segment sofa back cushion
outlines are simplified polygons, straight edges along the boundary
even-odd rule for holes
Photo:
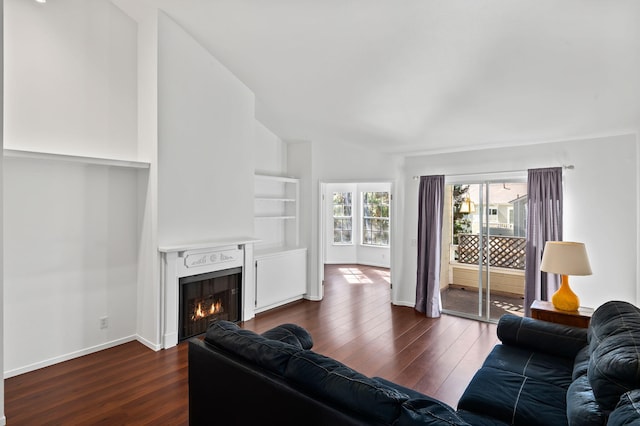
[[[286,367],[292,355],[303,350],[301,345],[296,345],[277,340],[273,340],[249,330],[243,329],[236,324],[232,322],[220,320],[211,324],[206,333],[204,341],[256,364],[256,365],[283,376]]]
[[[545,352],[552,355],[573,359],[576,355],[587,343],[587,330],[580,328],[567,326],[526,317],[520,317],[513,314],[505,314],[500,317],[497,328],[497,335],[500,340],[507,345],[516,346],[536,352]]]
[[[635,389],[637,390],[630,391],[623,394],[614,410],[610,415],[608,420],[608,424],[613,425],[636,425],[640,423],[640,389]]]
[[[587,375],[597,401],[605,411],[613,410],[623,393],[640,387],[640,309],[626,302],[616,301],[610,301],[599,307],[594,313],[591,320],[589,334],[589,345],[591,353],[589,362]]]
[[[567,418],[569,426],[600,426],[606,424],[607,416],[596,401],[592,388],[586,374],[579,377],[572,382],[567,391]]]
[[[275,327],[261,334],[262,336],[272,340],[277,340],[294,345],[302,349],[311,349],[313,346],[313,341],[311,336],[306,329],[296,324],[286,323]]]
[[[409,399],[409,396],[372,378],[366,376],[333,359],[311,351],[302,351],[292,355],[285,372],[284,377],[310,394],[340,406],[344,409],[357,413],[378,423],[391,424],[398,418],[402,404]]]

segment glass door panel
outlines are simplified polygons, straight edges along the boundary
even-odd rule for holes
[[[523,315],[524,275],[524,258],[526,223],[526,182],[484,182],[446,186],[450,209],[444,212],[451,229],[443,229],[443,269],[441,277],[441,294],[443,311],[452,314],[494,322],[507,312]]]

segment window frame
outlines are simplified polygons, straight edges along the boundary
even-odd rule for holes
[[[353,191],[337,191],[332,193],[332,221],[333,233],[334,237],[332,241],[332,245],[337,246],[354,246],[353,237],[354,220],[353,211],[354,204],[353,202],[354,196]],[[349,206],[351,213],[349,216],[335,216],[335,194],[350,194],[350,198],[351,204],[338,204],[339,206],[343,206],[343,213],[344,211],[344,206]],[[335,232],[339,231],[343,237],[345,229],[336,229],[335,224],[336,219],[341,221],[349,219],[351,224],[350,235],[350,241],[347,242],[343,241],[335,242]]]
[[[361,222],[360,231],[360,236],[359,245],[367,247],[386,248],[390,248],[391,238],[391,206],[392,196],[391,191],[387,190],[388,191],[360,191],[360,218]],[[376,193],[387,193],[387,203],[382,205],[386,206],[387,216],[365,216],[365,194],[373,194]],[[386,231],[384,231],[384,227],[381,227],[379,231],[375,231],[371,230],[370,232],[382,233],[386,232],[387,236],[387,244],[378,244],[369,242],[365,242],[365,234],[367,230],[365,228],[365,223],[367,220],[382,221],[386,222]]]

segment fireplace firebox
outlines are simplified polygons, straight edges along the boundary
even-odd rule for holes
[[[205,332],[210,323],[219,320],[225,320],[235,322],[240,321],[242,267],[233,268],[179,278],[179,309],[178,342]]]

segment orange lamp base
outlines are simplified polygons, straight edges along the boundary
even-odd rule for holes
[[[575,311],[579,309],[580,304],[578,296],[573,292],[569,286],[568,279],[568,275],[561,275],[561,285],[559,289],[553,294],[552,299],[552,303],[556,309],[564,311]]]

